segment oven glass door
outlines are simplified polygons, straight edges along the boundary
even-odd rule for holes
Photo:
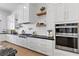
[[[77,28],[56,28],[56,33],[77,33],[78,32]]]
[[[65,33],[77,33],[78,32],[77,28],[65,28]]]
[[[78,42],[77,44],[78,40],[77,38],[68,37],[64,37],[56,36],[56,45],[67,47],[71,48],[78,49]]]
[[[65,28],[56,28],[56,33],[65,33]]]

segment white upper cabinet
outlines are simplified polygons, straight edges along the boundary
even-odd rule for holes
[[[13,13],[12,15],[8,16],[7,27],[9,29],[15,29],[15,17]]]
[[[66,4],[66,8],[68,9],[68,17],[69,15],[68,20],[77,21],[79,18],[79,4],[78,4],[72,3],[74,4]]]
[[[6,22],[7,20],[5,15],[0,14],[0,33],[3,33],[4,30],[5,32],[7,28],[6,27],[7,22],[6,24]]]
[[[58,23],[56,22],[60,22],[64,20],[64,5],[62,4],[57,4],[56,9],[56,18],[55,22]]]
[[[27,4],[22,4],[18,6],[16,11],[18,11],[16,13],[18,21],[18,23],[22,23],[29,22],[29,4],[25,3]]]
[[[79,20],[78,21],[79,17],[79,4],[72,3],[74,4],[71,3],[67,4],[69,3],[64,4],[60,3],[61,4],[57,4],[56,9],[57,13],[56,11],[56,18],[55,22],[58,23],[71,22],[78,22]]]

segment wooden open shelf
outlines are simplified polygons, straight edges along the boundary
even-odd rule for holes
[[[37,17],[38,16],[46,15],[48,13],[46,12],[40,12],[42,13],[37,13]]]

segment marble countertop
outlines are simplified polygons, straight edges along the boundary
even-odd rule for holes
[[[45,39],[50,40],[54,40],[54,37],[50,37],[42,35],[38,35],[26,34],[17,34],[5,33],[0,33],[1,34],[8,34],[13,35],[17,35],[22,38],[32,37],[35,38]]]
[[[50,40],[54,40],[54,37],[50,37],[42,35],[38,35],[26,34],[20,34],[19,37],[30,37],[37,38]]]

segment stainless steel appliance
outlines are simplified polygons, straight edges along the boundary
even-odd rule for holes
[[[57,24],[55,25],[56,33],[56,48],[59,49],[60,49],[73,52],[79,53],[79,24],[77,23],[65,23],[63,24]]]

